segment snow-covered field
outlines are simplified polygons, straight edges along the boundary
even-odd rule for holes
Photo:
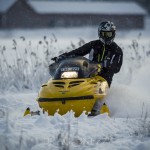
[[[0,79],[0,150],[14,150],[18,149],[23,150],[41,150],[54,149],[69,150],[84,149],[95,150],[99,149],[110,150],[128,150],[150,150],[150,79],[150,27],[149,29],[150,19],[147,19],[146,30],[118,31],[116,38],[116,42],[123,48],[124,56],[124,61],[121,71],[114,78],[111,89],[108,92],[106,102],[110,108],[111,112],[111,117],[108,117],[107,114],[100,115],[93,118],[89,118],[83,113],[79,118],[75,118],[72,111],[63,116],[56,113],[55,116],[47,116],[47,114],[31,117],[29,116],[23,117],[24,110],[29,107],[33,110],[39,109],[35,100],[40,86],[44,82],[46,82],[49,77],[47,67],[51,62],[50,58],[56,56],[60,53],[71,50],[71,49],[91,40],[97,39],[97,27],[74,28],[64,29],[66,28],[36,30],[26,30],[0,31]]]

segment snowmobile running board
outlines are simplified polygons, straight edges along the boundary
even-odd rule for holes
[[[29,110],[31,109],[28,107],[24,113],[24,117],[25,116],[30,114],[32,116],[36,115],[40,115],[40,111],[39,110],[34,112]]]

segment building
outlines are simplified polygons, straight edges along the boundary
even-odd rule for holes
[[[108,20],[114,21],[118,28],[123,29],[139,29],[144,28],[144,19],[146,15],[146,11],[142,9],[139,5],[133,2],[112,2],[114,3],[106,2],[94,2],[86,1],[88,2],[81,1],[75,2],[77,1],[47,1],[41,0],[43,1],[31,0],[0,0],[0,28],[45,28],[61,26],[62,27],[88,26],[97,26],[101,21]]]

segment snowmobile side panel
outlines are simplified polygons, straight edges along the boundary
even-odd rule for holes
[[[83,111],[86,111],[86,113],[90,112],[95,102],[95,100],[94,99],[88,100],[90,99],[87,99],[83,100],[66,100],[65,103],[61,102],[62,101],[44,102],[40,102],[40,107],[44,108],[44,110],[48,112],[49,115],[53,115],[57,112],[62,115],[66,114],[67,112],[72,110],[73,111],[75,112],[75,116],[77,117],[81,115]]]

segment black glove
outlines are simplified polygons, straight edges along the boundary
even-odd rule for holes
[[[60,56],[52,58],[50,59],[56,62],[58,62],[64,59],[65,59],[66,56],[64,55],[60,55]]]
[[[58,57],[53,57],[53,58],[50,59],[54,61],[56,62],[57,58]]]

